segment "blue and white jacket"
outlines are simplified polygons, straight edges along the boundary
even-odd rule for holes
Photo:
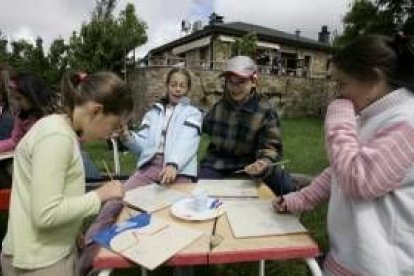
[[[187,97],[183,97],[175,107],[170,120],[166,131],[164,153],[164,161],[165,165],[174,165],[177,169],[177,174],[197,177],[197,153],[201,134],[202,114],[199,109],[191,105],[190,101]],[[161,140],[162,130],[165,114],[165,106],[160,102],[154,104],[150,110],[145,114],[138,132],[130,132],[130,135],[122,139],[123,143],[128,147],[130,151],[138,155],[139,159],[136,166],[140,168],[151,160],[157,152]]]

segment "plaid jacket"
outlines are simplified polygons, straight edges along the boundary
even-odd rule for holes
[[[254,93],[248,101],[243,106],[239,107],[235,106],[224,97],[212,107],[212,108],[206,115],[203,122],[203,132],[210,136],[210,143],[205,157],[202,162],[203,166],[211,167],[217,170],[235,170],[240,169],[260,158],[268,158],[274,163],[282,158],[282,145],[279,128],[280,124],[276,111],[272,109],[269,103],[261,99]]]

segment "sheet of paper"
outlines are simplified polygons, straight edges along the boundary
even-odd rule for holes
[[[131,206],[150,213],[167,207],[171,205],[177,201],[185,197],[189,197],[189,194],[182,192],[163,186],[156,184],[151,184],[127,191],[124,198],[124,202]]]
[[[278,235],[307,232],[306,228],[301,224],[298,217],[293,214],[279,214],[274,211],[271,204],[271,200],[251,199],[253,200],[238,200],[226,201],[224,205],[229,222],[233,233],[236,238],[251,237]]]
[[[134,262],[150,270],[154,269],[163,263],[197,239],[202,236],[202,232],[167,222],[157,217],[151,216],[150,224],[141,228],[133,229],[129,229],[121,232],[112,237],[110,241],[110,248],[121,255]]]
[[[197,184],[196,187],[204,190],[209,196],[214,197],[258,197],[257,188],[256,184],[253,180],[243,179],[226,179],[220,180],[200,179]]]

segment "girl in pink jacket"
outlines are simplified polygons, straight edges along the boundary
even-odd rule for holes
[[[36,121],[42,117],[56,110],[56,95],[48,87],[45,82],[35,75],[31,73],[17,73],[8,81],[10,102],[17,111],[14,120],[13,130],[10,137],[0,141],[0,153],[4,152],[13,151],[22,138]],[[0,175],[5,176],[7,181],[1,181],[4,183],[10,182],[11,168],[11,160],[6,160],[1,162],[0,163]]]

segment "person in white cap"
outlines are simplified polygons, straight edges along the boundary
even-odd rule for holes
[[[282,143],[279,128],[279,120],[276,112],[269,103],[259,98],[256,92],[257,78],[257,67],[254,61],[246,56],[237,56],[228,60],[221,76],[224,77],[224,97],[216,103],[206,115],[203,122],[203,132],[210,136],[210,142],[205,157],[201,162],[199,178],[204,179],[217,179],[234,176],[236,170],[244,170],[245,174],[262,179],[277,195],[284,194],[294,190],[294,186],[288,173],[278,166],[271,165],[282,159]]]

